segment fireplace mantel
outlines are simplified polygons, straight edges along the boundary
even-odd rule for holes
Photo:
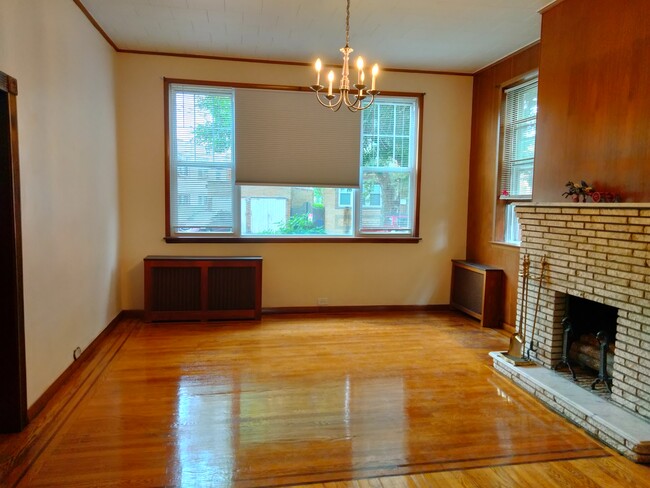
[[[650,209],[650,203],[617,202],[608,203],[604,202],[595,203],[591,202],[572,202],[566,201],[564,202],[523,202],[515,204],[518,207],[545,207],[556,208],[556,207],[573,209],[577,208],[616,209],[637,209],[641,210],[646,209]]]

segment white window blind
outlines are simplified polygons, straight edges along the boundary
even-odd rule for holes
[[[536,127],[537,105],[537,79],[535,79],[505,90],[505,102],[502,115],[501,134],[501,171],[499,194],[501,199],[528,199],[532,198]]]
[[[233,90],[208,86],[171,84],[169,93],[170,141],[170,224],[173,233],[233,233],[233,192],[234,186],[233,171],[234,167],[232,146],[233,140]]]
[[[360,129],[359,116],[344,110],[335,113],[320,106],[311,92],[249,89],[235,89],[236,138],[236,184],[241,185],[270,185],[359,188]]]

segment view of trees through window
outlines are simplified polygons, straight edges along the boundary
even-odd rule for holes
[[[170,227],[173,235],[202,235],[281,236],[286,235],[323,236],[350,236],[386,234],[413,234],[417,98],[383,98],[361,114],[360,188],[314,188],[283,186],[234,186],[234,169],[236,162],[233,137],[236,120],[233,91],[227,88],[171,84],[169,96],[170,124]]]

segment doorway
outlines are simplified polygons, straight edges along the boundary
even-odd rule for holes
[[[17,119],[16,109],[17,83],[15,79],[0,71],[0,433],[20,432],[27,423],[23,295],[20,202],[20,192]]]

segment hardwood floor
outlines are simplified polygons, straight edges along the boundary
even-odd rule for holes
[[[308,486],[317,487],[542,486],[649,487],[650,467],[637,465],[606,448],[494,372],[487,351],[506,349],[507,337],[497,331],[478,328],[474,322],[454,312],[304,316],[266,316],[260,323],[146,324],[136,320],[124,320],[111,332],[82,370],[55,397],[23,434],[0,436],[0,486],[55,487],[159,486],[200,487]]]

